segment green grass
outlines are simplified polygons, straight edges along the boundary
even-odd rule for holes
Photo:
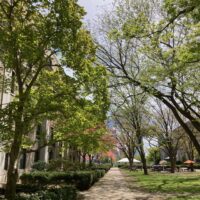
[[[164,174],[157,172],[150,172],[150,174],[146,176],[141,173],[143,172],[134,172],[126,171],[126,173],[132,177],[134,182],[135,180],[140,189],[143,189],[149,192],[155,193],[159,192],[160,193],[166,193],[171,194],[175,197],[170,198],[170,200],[191,200],[200,200],[200,173],[181,173],[169,174],[171,173]]]
[[[192,196],[188,195],[181,196],[183,195],[179,195],[179,196],[168,198],[168,200],[200,200],[200,195],[196,195]]]

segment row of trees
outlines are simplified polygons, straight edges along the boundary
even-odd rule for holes
[[[105,135],[106,129],[104,123],[109,105],[107,86],[107,74],[105,69],[99,65],[94,65],[95,57],[95,46],[89,32],[82,27],[82,19],[85,13],[82,7],[78,5],[76,0],[63,0],[47,1],[33,0],[29,1],[23,0],[0,0],[0,60],[4,73],[1,77],[1,89],[2,93],[6,93],[10,91],[11,84],[14,95],[12,101],[5,105],[1,105],[0,114],[0,139],[1,143],[7,146],[10,157],[10,161],[7,175],[6,196],[7,199],[15,199],[15,195],[17,175],[15,168],[17,164],[21,149],[25,144],[31,153],[32,144],[27,145],[25,142],[26,135],[33,130],[36,124],[46,119],[53,120],[55,127],[55,132],[53,140],[43,144],[48,145],[58,141],[64,141],[67,147],[70,145],[81,151],[83,155],[87,154],[91,155],[100,150],[106,149],[105,140]],[[73,72],[72,77],[66,72],[70,68]],[[12,76],[5,76],[5,74],[12,74]],[[102,149],[102,142],[104,145]]]
[[[97,51],[97,55],[99,62],[106,66],[110,76],[110,87],[115,96],[112,101],[114,109],[113,116],[122,134],[119,139],[119,143],[123,143],[122,150],[128,148],[127,143],[131,144],[131,148],[132,155],[134,146],[138,148],[142,146],[141,137],[147,137],[153,133],[158,132],[152,138],[156,137],[168,145],[164,145],[169,152],[173,172],[177,148],[181,140],[182,134],[171,132],[180,125],[200,155],[200,143],[198,136],[200,131],[199,98],[199,79],[200,75],[199,66],[200,61],[199,58],[199,5],[197,1],[192,0],[186,1],[182,0],[170,1],[172,0],[158,1],[137,1],[133,0],[123,1],[118,0],[114,5],[112,11],[106,12],[100,23],[100,27],[98,33],[102,34],[95,37],[99,46]],[[154,104],[156,98],[158,102],[156,106],[159,111],[155,116],[148,117],[147,113],[153,113],[155,110],[144,105],[150,102]],[[142,158],[144,167],[146,161]],[[145,101],[140,100],[145,96]],[[130,157],[127,151],[127,157]],[[173,141],[177,141],[176,145]],[[138,131],[140,136],[138,137]]]

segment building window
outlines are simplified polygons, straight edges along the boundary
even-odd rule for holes
[[[11,93],[14,93],[15,91],[15,73],[16,72],[12,71],[11,80]]]
[[[50,140],[52,141],[54,138],[54,131],[53,127],[50,127]]]
[[[7,170],[9,165],[9,153],[6,153],[5,157],[4,170]]]
[[[42,129],[42,125],[40,124],[37,125],[36,134],[36,139],[38,139],[39,140],[41,135]]]
[[[50,142],[52,143],[52,147],[55,147],[56,145],[54,141],[54,128],[52,126],[50,129]]]
[[[34,162],[35,162],[39,161],[40,157],[39,154],[39,150],[37,150],[35,151]]]
[[[25,169],[26,167],[26,151],[24,150],[25,151],[21,154],[19,164],[19,169]]]
[[[49,153],[49,161],[53,159],[53,150],[50,150]]]

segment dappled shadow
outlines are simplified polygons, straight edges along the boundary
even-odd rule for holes
[[[170,179],[170,178],[166,180],[167,179],[162,180],[161,184],[157,185],[158,186],[151,184],[147,186],[150,187],[154,188],[155,191],[170,192],[176,192],[180,193],[184,192],[193,193],[200,193],[200,181],[199,183],[200,178],[198,177],[194,177],[182,178],[178,177],[175,179]],[[197,181],[197,182],[196,186],[195,184],[190,185],[191,181]],[[177,187],[171,187],[171,185],[177,185]]]
[[[147,176],[140,174],[135,173],[131,173],[127,175],[130,177],[130,186],[132,181],[133,186],[130,187],[137,187],[138,190],[143,191],[154,193],[167,194],[171,195],[174,194],[180,195],[184,193],[185,194],[200,194],[200,176],[198,173],[197,175],[192,173],[188,174],[178,174],[180,173],[174,174],[170,174],[170,173],[165,175],[156,173],[157,174],[153,174],[153,173],[148,176]]]
[[[161,198],[158,198],[148,193],[136,192],[137,191],[132,192],[129,188],[121,173],[118,169],[119,168],[112,168],[106,175],[89,190],[84,192],[80,192],[78,200],[161,200]]]

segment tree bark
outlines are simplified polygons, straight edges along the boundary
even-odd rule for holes
[[[141,151],[140,154],[143,167],[144,175],[148,175],[148,171],[147,166],[145,154],[143,147],[140,147],[141,150],[139,151]]]
[[[148,171],[147,166],[146,158],[144,150],[143,145],[141,145],[138,147],[138,151],[140,155],[142,163],[144,174],[144,175],[148,175]]]
[[[169,108],[171,109],[175,117],[179,123],[185,131],[194,145],[196,149],[197,150],[199,155],[200,155],[200,144],[197,139],[195,135],[194,136],[193,132],[188,126],[181,118],[175,107],[169,103],[169,102],[164,99],[163,99],[160,97],[159,99]]]
[[[85,152],[82,156],[83,161],[82,159],[83,167],[84,169],[86,166],[86,156]]]
[[[133,170],[133,158],[129,158],[129,166],[130,170]]]
[[[7,179],[6,190],[5,195],[6,199],[10,200],[14,200],[15,199],[16,189],[16,184],[18,175],[17,168],[15,168],[20,150],[21,143],[23,134],[23,130],[22,126],[19,125],[23,123],[21,123],[17,122],[20,124],[16,124],[15,131],[14,139],[12,145],[11,144],[10,157],[10,161],[8,170],[7,175]]]
[[[91,154],[89,154],[89,166],[93,166],[92,165],[93,158]]]
[[[176,157],[172,156],[170,156],[170,160],[171,168],[170,172],[173,173],[175,173],[176,165]]]
[[[144,149],[143,138],[141,135],[140,129],[139,131],[138,129],[137,136],[139,147],[137,148],[140,155],[143,167],[144,175],[148,175],[148,171],[147,166],[146,157]]]

